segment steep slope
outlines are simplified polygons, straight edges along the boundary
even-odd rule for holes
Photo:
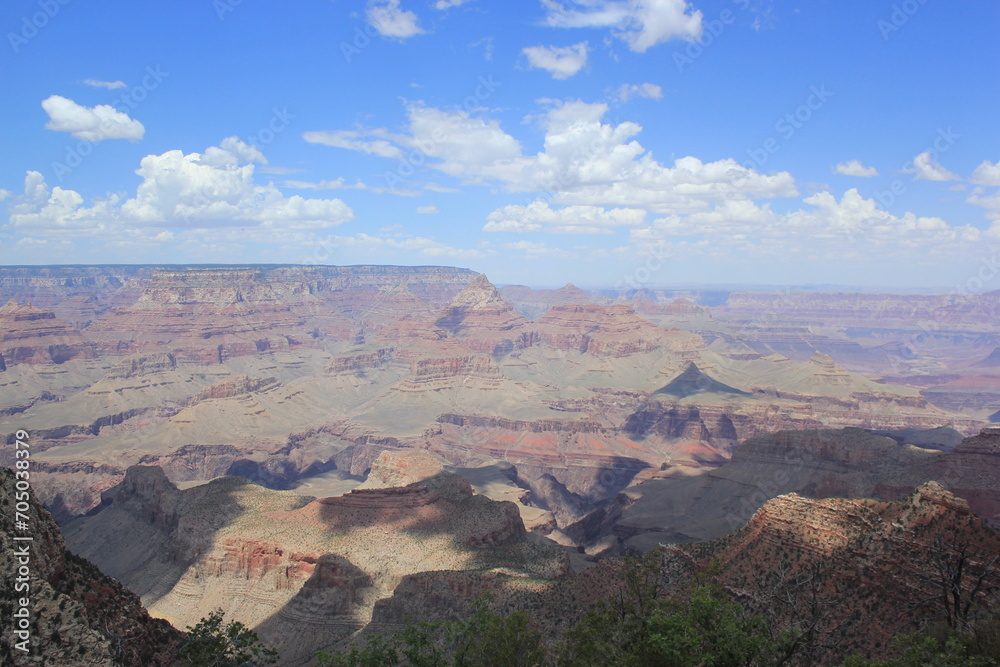
[[[74,555],[67,550],[61,533],[49,514],[32,496],[28,502],[29,530],[15,530],[14,511],[16,480],[13,470],[0,467],[0,567],[8,578],[0,604],[5,625],[0,632],[0,663],[7,665],[107,665],[114,664],[143,665],[170,665],[182,642],[182,635],[165,621],[151,618],[136,595],[100,571],[90,562]],[[22,609],[15,601],[22,597],[29,599],[30,638],[25,646],[31,649],[26,653],[16,647],[25,637],[15,635],[14,611]],[[28,591],[14,591],[14,575],[22,565],[31,573],[23,583],[30,585]],[[27,534],[32,541],[14,541]],[[27,544],[27,556],[19,555]]]
[[[645,580],[647,592],[657,588],[661,596],[670,597],[710,579],[752,614],[765,614],[772,630],[794,629],[804,634],[797,664],[836,665],[851,653],[884,658],[894,634],[919,629],[926,620],[943,618],[940,591],[935,585],[944,570],[965,559],[958,584],[965,598],[983,573],[987,586],[1000,583],[1000,573],[985,566],[1000,553],[1000,533],[983,524],[964,502],[935,482],[928,482],[897,502],[832,498],[819,500],[789,493],[769,500],[730,536],[700,544],[656,546],[650,555],[651,570],[628,575],[625,562],[611,557],[562,581],[531,586],[493,573],[424,573],[404,577],[391,598],[376,604],[372,625],[381,629],[399,627],[408,618],[432,619],[460,617],[483,590],[493,593],[498,610],[527,608],[535,624],[551,636],[570,627],[600,599],[618,600],[628,585]]]
[[[783,493],[796,492],[815,497],[871,497],[895,500],[927,480],[940,480],[971,505],[986,520],[997,522],[1000,514],[1000,434],[987,433],[964,439],[959,446],[948,452],[917,447],[892,438],[859,429],[789,431],[750,438],[733,452],[732,460],[718,469],[693,475],[679,470],[663,473],[660,479],[648,480],[626,491],[619,499],[620,514],[608,530],[629,547],[644,550],[659,542],[681,542],[718,538],[742,524],[767,500]]]
[[[529,539],[513,502],[497,502],[473,494],[468,482],[447,472],[405,487],[357,489],[343,496],[320,499],[267,489],[231,476],[180,492],[157,467],[131,467],[119,487],[106,494],[106,506],[97,513],[67,525],[67,543],[142,596],[152,612],[179,625],[190,624],[220,605],[228,616],[256,628],[263,639],[278,648],[287,663],[296,664],[317,650],[342,639],[367,623],[376,600],[389,595],[404,575],[433,570],[487,570],[500,567],[519,576],[558,577],[566,570],[562,555],[554,548]]]
[[[514,350],[530,346],[533,341],[527,320],[512,309],[483,273],[461,290],[435,321],[435,326],[461,339],[466,346],[475,351],[493,356],[502,356]]]

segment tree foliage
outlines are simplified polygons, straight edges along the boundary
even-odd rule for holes
[[[189,642],[182,648],[178,655],[178,664],[195,667],[239,667],[248,663],[255,665],[273,664],[278,658],[277,652],[263,644],[255,632],[238,621],[234,621],[224,624],[224,612],[218,608],[202,619],[195,625],[187,628],[191,635]]]
[[[472,616],[464,620],[448,622],[423,622],[411,624],[397,635],[389,637],[374,635],[368,637],[364,645],[352,647],[344,653],[331,655],[322,652],[315,654],[318,664],[325,667],[392,667],[396,665],[410,665],[415,667],[533,667],[544,664],[544,654],[540,632],[531,626],[529,615],[523,610],[516,610],[507,615],[501,615],[491,607],[492,597],[487,595],[475,600]]]

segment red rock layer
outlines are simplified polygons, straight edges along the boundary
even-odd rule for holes
[[[84,343],[80,332],[70,325],[56,318],[53,312],[39,309],[29,304],[20,304],[12,300],[0,308],[0,370],[5,364],[26,363],[44,363],[51,362],[60,363],[74,359],[92,356],[92,352]]]

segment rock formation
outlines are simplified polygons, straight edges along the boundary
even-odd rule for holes
[[[92,563],[69,552],[58,528],[47,511],[32,496],[28,503],[29,531],[14,529],[15,473],[7,468],[0,468],[0,492],[4,511],[0,517],[0,565],[8,578],[0,605],[5,623],[0,633],[0,663],[19,666],[131,664],[136,665],[172,665],[182,642],[182,635],[165,621],[151,618],[136,595],[97,569]],[[15,612],[22,607],[17,602],[22,596],[29,600],[30,637],[25,645],[30,650],[24,653],[15,647],[25,638],[15,635]],[[29,575],[23,582],[29,589],[15,590],[15,574],[25,562]],[[32,541],[15,541],[15,537],[29,535]],[[17,557],[23,546],[27,547],[27,557]]]
[[[474,495],[468,483],[452,473],[440,473],[410,486],[357,490],[340,497],[316,499],[264,488],[231,476],[180,492],[157,467],[130,467],[122,483],[108,494],[101,510],[66,526],[67,541],[76,552],[88,558],[143,597],[152,612],[182,626],[192,623],[220,605],[228,616],[256,628],[262,639],[278,648],[285,662],[296,663],[348,636],[368,622],[376,600],[388,596],[404,576],[423,571],[503,568],[520,576],[557,577],[566,571],[563,558],[558,549],[529,542],[515,504]]]

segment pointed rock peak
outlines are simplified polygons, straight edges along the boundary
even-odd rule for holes
[[[492,283],[487,278],[485,274],[480,274],[465,286],[453,300],[448,308],[472,309],[495,306],[509,306]]]
[[[722,393],[738,395],[749,395],[748,393],[725,384],[716,380],[705,373],[693,362],[689,362],[685,369],[665,386],[657,390],[653,395],[670,396],[680,398],[703,393]]]

